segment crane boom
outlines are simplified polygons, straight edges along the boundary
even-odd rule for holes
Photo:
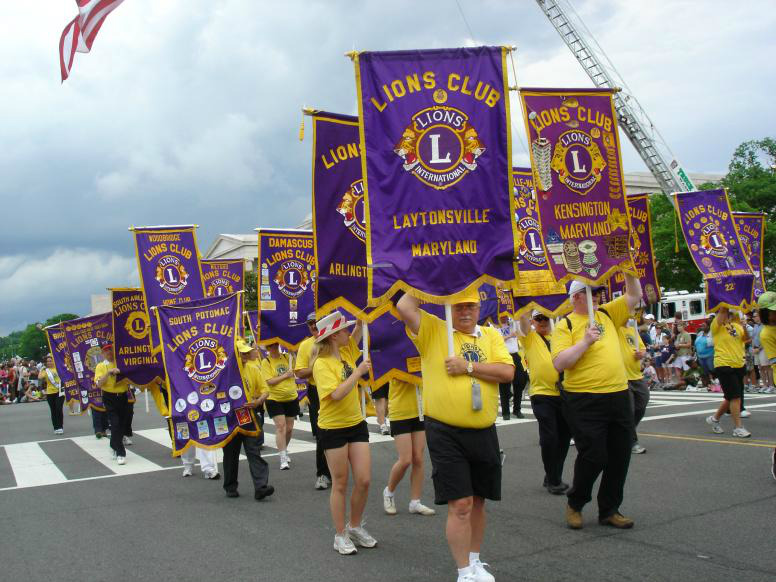
[[[614,108],[617,114],[619,126],[627,136],[665,193],[688,191],[696,189],[692,181],[684,170],[651,120],[575,10],[567,0],[535,0],[540,8],[597,87],[602,88],[623,88],[613,95]]]

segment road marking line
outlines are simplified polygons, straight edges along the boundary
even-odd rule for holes
[[[143,457],[128,450],[126,452],[126,465],[119,465],[112,458],[112,449],[104,443],[99,442],[94,438],[86,436],[87,437],[77,437],[70,439],[83,450],[114,473],[122,475],[141,473],[155,471],[162,469],[161,466]]]
[[[716,412],[717,408],[710,409],[695,411],[689,411],[685,412],[668,414],[649,416],[645,416],[642,420],[642,422],[650,420],[657,420],[682,417],[687,416],[709,414]],[[749,410],[776,406],[776,402],[771,403],[752,405],[747,404],[745,408]]]
[[[656,433],[649,433],[639,432],[639,437],[644,436],[676,440],[681,440],[714,443],[733,445],[737,445],[772,448],[776,446],[776,442],[766,441],[753,441],[749,440],[745,441],[741,440],[728,440],[696,437],[681,435],[675,435]]]
[[[67,477],[62,473],[36,442],[5,445],[6,454],[17,484],[15,488],[21,488],[55,484],[68,481]]]

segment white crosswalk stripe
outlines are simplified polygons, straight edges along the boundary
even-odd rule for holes
[[[8,445],[4,447],[8,460],[11,465],[18,488],[40,486],[66,482],[67,478],[46,454],[37,442],[24,443]]]

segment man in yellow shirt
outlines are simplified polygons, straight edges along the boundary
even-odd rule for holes
[[[583,525],[581,510],[592,498],[592,487],[600,474],[601,480],[597,497],[600,524],[624,529],[633,527],[634,522],[619,512],[631,455],[633,426],[633,412],[617,329],[626,323],[630,315],[641,300],[641,284],[635,276],[625,275],[625,295],[599,307],[603,287],[592,288],[593,325],[590,325],[585,283],[572,281],[568,292],[573,311],[559,322],[553,334],[552,351],[555,369],[564,373],[563,394],[565,408],[578,453],[575,464],[573,483],[567,494],[566,522],[571,529],[581,529]]]
[[[312,349],[315,344],[315,336],[317,332],[315,311],[307,315],[306,324],[311,335],[300,344],[295,361],[294,371],[297,378],[307,381],[309,406],[310,422],[313,435],[316,439],[316,476],[315,489],[320,490],[327,489],[331,484],[331,474],[326,461],[324,451],[319,441],[318,420],[320,401],[316,385],[312,373],[312,368],[310,361]]]
[[[452,316],[454,356],[449,355],[446,325],[444,321],[420,309],[420,300],[406,293],[398,300],[397,309],[420,355],[424,389],[423,408],[428,448],[433,467],[433,479],[436,505],[448,504],[446,533],[449,546],[458,568],[459,580],[474,579],[484,582],[495,579],[483,567],[479,557],[485,526],[485,499],[501,500],[501,463],[495,421],[498,413],[499,383],[511,381],[514,375],[514,363],[497,328],[477,326],[480,311],[479,294],[476,289],[459,293],[452,301]]]
[[[562,481],[563,468],[570,444],[571,432],[564,415],[560,394],[557,384],[561,376],[553,365],[551,349],[552,336],[549,318],[535,310],[532,315],[533,329],[527,313],[520,320],[521,330],[524,336],[521,340],[524,349],[530,384],[530,396],[532,409],[538,424],[541,455],[545,473],[543,485],[552,495],[560,495],[566,492],[570,486]]]
[[[645,414],[650,396],[649,389],[641,368],[641,361],[647,354],[642,340],[636,329],[634,320],[629,320],[625,325],[618,328],[619,339],[628,382],[628,388],[631,396],[634,415],[632,454],[644,454],[647,450],[639,444],[636,428]]]
[[[102,348],[102,353],[105,359],[96,366],[94,374],[95,385],[102,390],[102,397],[108,418],[111,431],[110,444],[113,451],[113,456],[119,465],[124,465],[126,461],[126,453],[124,443],[124,431],[129,421],[128,383],[125,379],[117,383],[116,376],[121,372],[116,366],[112,344],[105,344]]]

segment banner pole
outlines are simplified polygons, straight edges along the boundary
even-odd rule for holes
[[[362,330],[362,356],[363,360],[368,360],[368,350],[369,338],[368,325],[365,320],[361,322]],[[365,399],[366,389],[360,389],[360,396],[362,415],[366,420],[366,403]]]
[[[145,408],[146,414],[150,414],[149,399],[148,394],[148,390],[147,386],[145,392],[144,390],[145,398]]]
[[[450,303],[445,303],[445,319],[446,321],[447,335],[448,353],[449,357],[453,357],[455,354],[454,350],[453,333],[452,310]]]
[[[586,292],[586,298],[588,311],[589,321],[589,325],[593,326],[595,322],[595,319],[593,310],[592,291],[591,287],[588,285],[585,286]]]

